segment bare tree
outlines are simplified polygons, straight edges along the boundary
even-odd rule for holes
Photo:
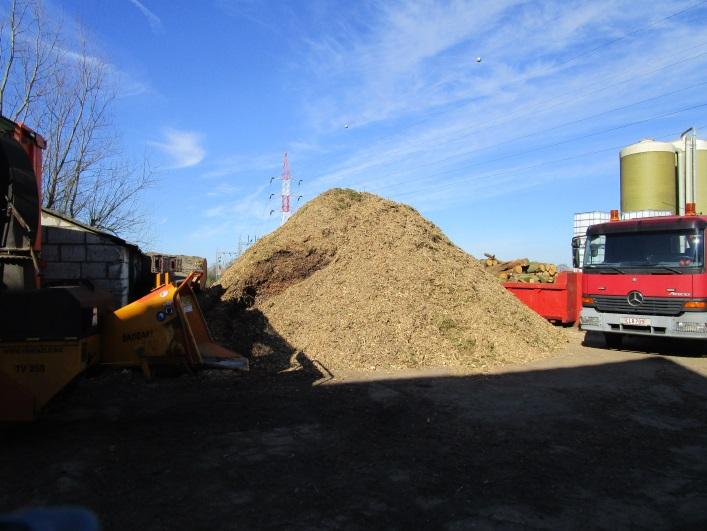
[[[47,139],[43,168],[43,206],[72,217],[97,228],[134,237],[139,236],[145,226],[145,216],[139,213],[138,197],[152,182],[149,165],[131,163],[122,153],[111,110],[116,97],[110,65],[90,52],[87,40],[82,38],[78,47],[71,49],[63,43],[61,25],[50,23],[40,0],[11,0],[7,14],[0,22],[0,113],[17,121],[24,121]]]
[[[130,232],[137,226],[143,226],[146,222],[145,216],[138,207],[137,202],[139,194],[151,184],[151,173],[149,165],[145,160],[141,168],[130,167],[129,163],[117,161],[115,166],[102,168],[102,171],[91,176],[82,199],[82,208],[86,213],[88,224],[101,227],[115,234]],[[133,176],[129,181],[123,178],[126,174]]]

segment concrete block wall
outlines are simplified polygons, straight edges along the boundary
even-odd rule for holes
[[[90,281],[94,286],[111,292],[117,307],[123,306],[129,302],[130,292],[130,251],[128,247],[103,236],[76,228],[64,226],[49,226],[45,225],[42,229],[43,243],[41,257],[45,265],[43,272],[44,281],[48,284],[84,279]]]

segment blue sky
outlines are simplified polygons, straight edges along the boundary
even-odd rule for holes
[[[147,151],[159,183],[143,198],[152,215],[152,247],[167,252],[202,255],[213,261],[216,250],[236,250],[239,236],[263,235],[279,227],[278,198],[267,199],[280,188],[269,179],[280,174],[283,152],[288,151],[293,178],[304,182],[292,193],[307,200],[334,186],[368,191],[409,204],[443,229],[455,243],[478,257],[489,251],[507,259],[526,256],[540,260],[569,263],[573,212],[619,208],[619,149],[642,138],[672,139],[692,125],[707,129],[707,1],[564,0],[558,1],[344,1],[169,0],[52,0],[48,6],[64,18],[66,27],[82,24],[97,54],[110,63],[121,93],[114,113],[127,151],[137,156]]]

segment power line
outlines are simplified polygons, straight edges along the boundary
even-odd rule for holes
[[[570,143],[606,133],[610,133],[636,125],[648,122],[661,118],[672,116],[704,107],[707,107],[707,102],[664,113],[655,115],[639,120],[624,123],[620,125],[567,139],[536,147],[523,151],[515,151],[506,155],[492,159],[470,164],[465,166],[466,168],[484,165],[521,156]],[[390,184],[375,189],[382,190],[399,186],[398,184]],[[512,140],[514,141],[527,136],[540,135],[540,133],[533,133],[530,135],[525,135]],[[419,180],[406,180],[405,184],[418,181]],[[436,164],[445,159],[440,159],[432,164]],[[450,172],[457,171],[456,168],[448,171]],[[487,148],[483,148],[478,151],[482,151]],[[421,163],[418,167],[424,166]],[[440,175],[440,172],[435,175]],[[701,84],[707,84],[706,82]],[[421,180],[427,180],[426,178]]]
[[[707,107],[707,102],[701,104],[686,107],[676,110],[625,123],[605,129],[540,146],[524,151],[518,151],[493,159],[469,164],[465,165],[464,169],[476,167],[491,163],[509,159],[524,155],[533,152],[544,150],[566,144],[580,141],[595,136],[613,132],[622,129],[643,123],[697,109]],[[417,179],[407,179],[402,183],[393,183],[379,187],[371,186],[377,192],[395,188],[402,185],[408,186],[412,183],[429,181],[430,177],[424,177]],[[447,174],[461,171],[458,167],[434,173],[434,178]],[[391,176],[401,175],[401,173],[395,173]]]
[[[505,116],[503,120],[492,121],[463,130],[464,134],[452,142],[446,141],[424,145],[427,150],[439,146],[446,146],[462,143],[474,133],[511,120],[540,110],[544,112],[564,104],[572,104],[588,97],[589,95],[622,85],[628,82],[636,80],[680,64],[685,63],[703,57],[707,56],[707,51],[693,56],[669,63],[639,75],[635,75],[627,77],[620,81],[609,85],[605,85],[596,90],[586,93],[580,97],[576,97],[558,101],[541,107],[537,106],[514,113]],[[324,177],[333,172],[328,172],[318,175],[312,179],[316,179]],[[702,47],[707,45],[707,41],[688,49],[693,49]],[[392,152],[391,156],[405,151],[401,148]],[[539,135],[543,133],[547,130],[555,129],[555,127],[544,130],[540,130],[535,133]],[[670,93],[657,96],[654,98],[663,97]],[[691,87],[700,86],[698,84]],[[463,156],[463,153],[457,156]]]
[[[425,163],[417,164],[417,168],[434,165],[462,157],[467,157],[472,154],[487,151],[502,145],[512,143],[527,138],[540,137],[548,132],[579,123],[607,114],[632,107],[702,86],[707,85],[707,80],[700,83],[674,91],[669,92],[626,105],[614,108],[581,118],[562,123],[555,126],[510,138],[486,147],[478,148]],[[610,132],[614,130],[623,128],[664,116],[659,115],[648,119],[632,122],[610,129],[593,133],[543,146],[537,147],[523,151],[515,151],[509,155],[479,162],[473,165],[485,164],[519,156],[532,152],[553,147],[606,132]],[[705,106],[700,105],[682,110],[676,111],[677,113]],[[394,185],[388,185],[381,188],[384,189]]]
[[[622,36],[576,55],[556,66],[563,66],[581,57],[592,54],[599,49],[612,45],[634,35],[648,30],[657,24],[678,16],[698,7],[707,4],[707,0],[702,0],[694,4],[660,19],[654,21],[646,26],[638,28]]]
[[[618,75],[609,79],[619,79],[616,83],[607,84],[605,78],[589,87],[596,86],[595,90],[585,91],[578,97],[575,92],[572,97],[554,101],[548,104],[524,109],[520,112],[505,116],[503,120],[491,121],[465,130],[467,136],[493,125],[509,121],[512,116],[524,115],[551,110],[561,105],[571,105],[594,94],[656,73],[671,67],[698,59],[705,56],[707,52],[702,52],[694,56],[667,63],[656,68],[630,77]],[[622,124],[614,127],[546,145],[523,152],[516,152],[490,160],[477,162],[472,167],[520,156],[529,152],[546,149],[643,123],[703,107],[707,104],[701,104]],[[599,49],[610,46],[647,30],[666,20],[673,18],[706,4],[707,0],[703,0],[669,15],[653,21],[647,25],[571,57],[556,65],[552,73],[556,72],[564,66],[582,57],[596,53]],[[629,104],[550,127],[500,143],[508,143],[535,135],[539,136],[546,132],[589,120],[603,115],[636,106],[694,88],[706,83],[698,83],[690,87],[664,93]],[[435,165],[446,160],[459,159],[497,147],[499,142],[492,146],[470,150],[417,166]],[[442,172],[438,172],[432,177],[417,180],[417,182],[423,182],[441,175],[460,171],[459,167]],[[705,42],[680,51],[699,49],[707,44]],[[400,184],[389,184],[378,188],[384,190],[400,186]],[[509,86],[526,79],[519,77],[505,85]],[[390,156],[404,151],[404,147],[392,152]],[[426,149],[432,148],[436,144],[427,144]],[[323,177],[331,172],[317,176],[315,179]],[[463,141],[462,137],[453,142]],[[406,185],[416,181],[406,181]],[[450,142],[444,142],[448,146]]]
[[[527,170],[576,159],[587,157],[592,155],[609,151],[618,151],[627,146],[619,145],[595,150],[548,161],[544,161],[525,166],[502,170],[475,177],[472,179],[484,180],[490,178],[521,171]],[[435,184],[436,191],[441,191],[453,188],[468,182],[473,178],[466,177],[441,185]],[[417,194],[431,190],[431,186],[423,187],[416,190],[411,190],[394,195],[398,198]],[[426,180],[433,179],[446,172],[439,172]],[[668,135],[676,136],[680,134],[680,131],[668,133]],[[706,125],[698,125],[696,129],[702,129]]]
[[[555,65],[549,74],[544,72],[543,77],[545,77],[560,70],[564,66],[584,56],[591,55],[595,52],[601,49],[612,45],[639,33],[646,31],[657,24],[678,16],[703,5],[707,4],[707,0],[701,0],[693,5],[656,20],[643,27],[638,28],[630,32],[605,43],[603,43],[591,49],[586,50],[567,59]],[[507,87],[523,79],[519,77],[505,85]],[[508,48],[507,43],[502,48]],[[560,18],[561,14],[554,18]],[[413,124],[422,122],[414,122]],[[483,53],[488,54],[488,52]]]
[[[471,136],[471,133],[479,131],[497,124],[510,122],[512,118],[531,114],[539,110],[545,112],[564,104],[573,104],[580,101],[593,94],[613,88],[645,76],[636,76],[634,75],[626,78],[622,81],[609,85],[605,85],[596,90],[584,94],[583,96],[557,101],[549,105],[532,107],[519,113],[512,113],[506,116],[503,121],[489,122],[479,127],[467,130],[467,134],[454,142],[456,143],[462,141]],[[684,62],[701,57],[707,56],[707,51],[691,57],[677,61],[648,72],[647,74],[653,74],[657,72]],[[553,127],[538,131],[536,134],[540,134],[558,128],[553,126]],[[664,93],[655,97],[655,99],[672,94],[670,93]],[[595,117],[608,112],[613,112],[613,110],[596,114]],[[696,47],[701,47],[707,45],[706,41]],[[677,93],[688,89],[683,88],[672,93]],[[626,108],[642,102],[626,105],[624,108]],[[693,89],[702,83],[688,87]],[[621,110],[622,108],[620,107],[614,110]],[[572,124],[569,122],[562,126]],[[643,102],[651,100],[649,99],[643,101]]]
[[[550,73],[544,72],[540,75],[528,78],[524,76],[518,76],[514,79],[504,84],[504,88],[512,86],[521,81],[529,81],[538,77],[545,77],[560,70],[564,66],[584,56],[592,54],[598,50],[605,47],[610,46],[627,38],[633,35],[643,32],[659,23],[676,17],[707,3],[707,0],[702,0],[695,4],[649,23],[648,25],[636,29],[622,36],[575,55],[556,65]],[[429,119],[429,115],[418,121],[406,124],[408,127],[423,123]],[[504,43],[502,47],[500,44],[497,48],[501,47],[508,48],[508,43]],[[555,20],[563,15],[559,15],[551,20]],[[677,64],[683,61],[678,61]]]
[[[660,23],[677,17],[687,12],[695,9],[703,5],[707,4],[707,0],[700,0],[692,5],[650,22],[643,26],[635,29],[611,40],[600,44],[590,49],[578,53],[555,65],[558,68],[573,62],[582,57],[593,54],[600,49],[605,48],[643,32],[655,26]],[[501,49],[505,50],[512,47],[513,43],[518,43],[522,35],[517,38],[509,42],[507,41],[501,42],[490,49],[480,50],[480,54],[488,57],[495,51]],[[367,59],[373,59],[382,55],[380,46],[373,50],[370,49],[363,53],[359,52],[357,57]],[[404,36],[394,40],[388,39],[385,44],[388,44],[387,48],[396,48],[396,40],[398,45],[409,42],[409,36]],[[542,23],[546,26],[559,19],[567,13],[560,13],[555,16]],[[456,46],[471,39],[467,38],[453,44]],[[470,58],[470,63],[474,60]]]

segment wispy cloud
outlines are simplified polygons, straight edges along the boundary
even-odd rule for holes
[[[168,169],[180,169],[195,166],[203,160],[206,154],[205,149],[201,146],[202,139],[201,134],[194,132],[168,128],[163,131],[163,140],[149,142],[149,145],[153,146],[164,153],[169,158]]]
[[[325,147],[311,140],[293,140],[288,142],[286,147],[281,151],[273,151],[251,154],[239,153],[213,158],[201,176],[206,179],[211,179],[235,176],[247,176],[267,181],[274,176],[279,176],[282,168],[284,151],[297,153],[298,157],[322,155],[327,152]]]
[[[237,200],[225,202],[217,205],[212,206],[204,211],[204,216],[208,218],[221,217],[227,217],[230,221],[235,217],[247,217],[256,220],[266,221],[270,216],[270,210],[268,207],[268,195],[267,191],[268,187],[267,183],[258,187],[249,194],[241,196]]]
[[[237,154],[219,158],[211,163],[209,167],[202,175],[203,178],[212,179],[238,175],[243,174],[255,174],[262,178],[264,181],[269,178],[269,173],[276,174],[278,168],[281,164],[281,153],[272,153],[253,155]]]
[[[222,197],[220,198],[231,196],[244,190],[243,186],[236,185],[226,182],[221,182],[207,191],[206,195],[210,197]]]
[[[76,63],[83,64],[101,71],[113,82],[117,90],[117,96],[124,98],[141,95],[148,93],[154,92],[151,86],[146,82],[139,79],[130,73],[121,69],[116,65],[97,55],[93,55],[85,51],[78,51],[67,47],[59,46],[55,46],[54,51],[58,59],[66,64]]]
[[[626,0],[603,0],[595,2],[533,2],[506,0],[492,3],[456,0],[442,4],[421,0],[385,4],[366,13],[368,31],[360,32],[360,20],[345,21],[309,41],[303,62],[317,82],[303,89],[308,103],[307,116],[317,134],[338,141],[348,134],[345,147],[310,163],[317,170],[308,174],[312,187],[322,189],[334,185],[352,186],[428,203],[431,191],[443,181],[461,181],[453,194],[436,194],[448,205],[470,195],[481,199],[486,193],[473,184],[492,169],[511,168],[520,153],[525,160],[554,160],[559,152],[569,154],[634,141],[615,140],[616,133],[592,135],[638,118],[649,117],[676,106],[676,98],[660,98],[647,104],[599,116],[600,112],[685,87],[700,80],[707,60],[707,29],[694,18],[661,18],[694,4],[687,1],[669,5],[657,3],[649,10],[630,10]],[[507,194],[543,179],[543,171],[526,170],[521,178],[510,179],[497,188]],[[560,163],[567,176],[581,173],[587,162],[580,159]],[[647,123],[643,130],[668,132],[665,120]],[[698,101],[699,90],[684,93],[684,105]],[[691,53],[678,57],[674,52],[676,43],[683,43]],[[546,146],[576,137],[553,151]],[[643,135],[638,126],[628,134]],[[343,123],[355,124],[344,132]]]
[[[159,96],[159,94],[152,85],[148,81],[136,74],[119,68],[110,63],[107,66],[107,72],[113,81],[117,90],[117,96],[121,98],[126,98],[145,95],[147,94],[155,96]]]
[[[232,17],[242,19],[260,26],[266,30],[274,34],[278,33],[277,24],[269,12],[269,7],[266,2],[258,0],[216,0],[216,4],[223,12]],[[284,3],[280,3],[279,8],[289,11],[289,9]]]
[[[377,193],[445,218],[472,216],[503,197],[502,205],[514,202],[519,211],[507,217],[526,215],[545,227],[522,240],[537,243],[538,232],[563,241],[562,228],[574,209],[615,208],[618,195],[618,149],[644,137],[671,138],[691,125],[707,124],[704,86],[707,63],[707,7],[694,0],[648,1],[645,9],[635,9],[635,0],[497,0],[399,0],[347,3],[312,2],[301,6],[288,17],[272,16],[279,5],[238,0],[219,0],[231,6],[230,14],[241,18],[262,17],[279,25],[277,35],[287,35],[284,60],[292,75],[287,78],[288,97],[293,97],[297,123],[285,133],[298,135],[297,149],[288,149],[293,175],[304,179],[303,192],[310,198],[333,186],[345,186]],[[230,226],[277,226],[277,215],[268,218],[267,191],[235,202],[210,198],[208,228],[228,234]],[[259,179],[277,173],[282,156],[275,153],[262,157],[234,157],[205,168],[207,177],[235,177],[245,191],[258,181],[241,179],[241,175]],[[467,222],[459,233],[474,234]],[[562,202],[546,199],[566,194]],[[533,194],[545,196],[526,201]]]
[[[153,12],[146,7],[143,3],[138,0],[129,0],[146,18],[149,24],[152,31],[156,34],[160,34],[164,32],[164,28],[161,19]]]
[[[202,211],[203,217],[208,220],[189,234],[189,238],[196,239],[207,237],[218,237],[225,241],[235,241],[234,235],[239,234],[262,235],[270,231],[277,217],[271,214],[271,210],[275,210],[275,205],[268,205],[268,188],[267,183],[258,187],[250,193],[240,196],[237,200],[225,201],[218,204],[213,204],[208,208]]]

